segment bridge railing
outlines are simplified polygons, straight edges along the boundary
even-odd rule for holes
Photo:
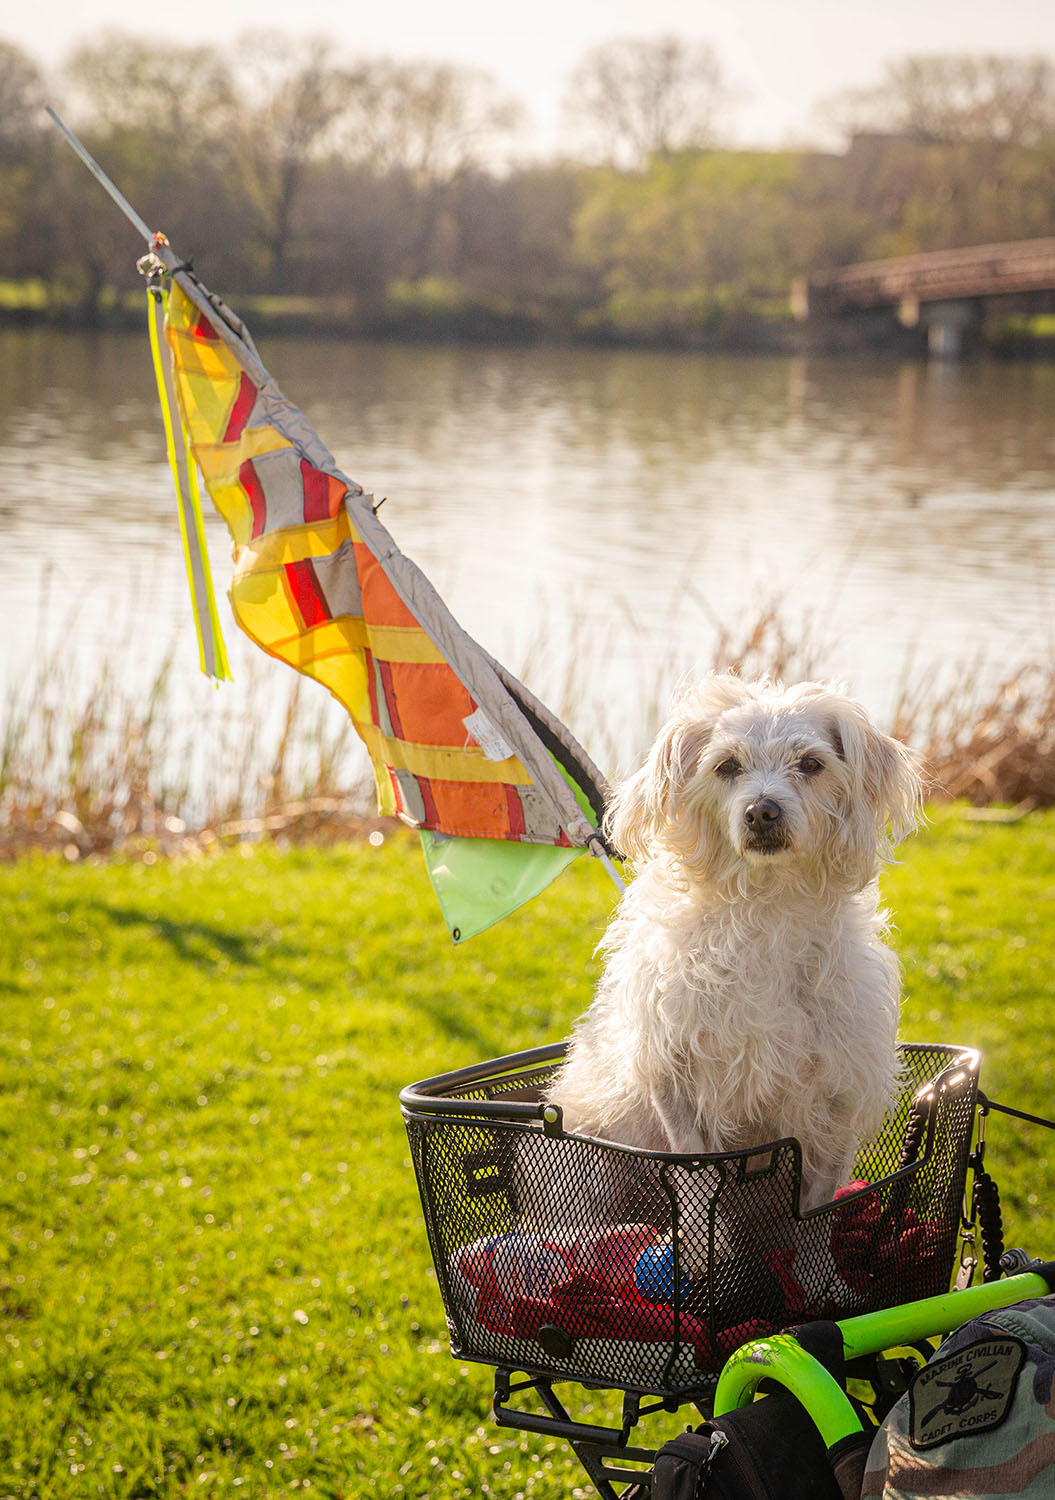
[[[810,312],[837,311],[844,307],[867,308],[914,298],[917,302],[970,298],[1055,289],[1055,237],[993,244],[916,254],[884,260],[860,263],[812,275],[808,283]]]

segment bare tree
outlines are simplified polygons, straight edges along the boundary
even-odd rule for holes
[[[231,128],[237,102],[230,70],[220,51],[209,45],[180,45],[110,29],[102,32],[97,39],[74,48],[64,67],[64,85],[74,118],[98,135],[147,134],[156,142],[188,151]]]
[[[1055,137],[1055,58],[1044,56],[937,54],[911,55],[888,63],[879,84],[869,89],[847,91],[823,102],[820,108],[827,119],[849,135],[868,130],[902,134],[923,142],[1010,144],[1028,146]]]
[[[418,181],[448,180],[465,168],[497,165],[523,118],[523,105],[502,92],[494,79],[484,71],[448,62],[402,62],[382,58],[362,64],[358,71],[349,119],[348,150],[376,172],[405,171]]]
[[[464,221],[458,211],[463,178],[502,165],[523,116],[523,106],[502,91],[492,76],[480,70],[445,62],[404,62],[377,58],[360,65],[345,130],[345,154],[365,170],[394,187],[393,179],[401,179],[409,191],[406,222],[399,237],[404,249],[397,263],[401,274],[412,281],[432,271],[453,275],[463,260]]]
[[[295,41],[277,31],[243,35],[236,48],[243,69],[244,109],[239,135],[238,155],[246,187],[257,216],[266,257],[265,278],[273,290],[282,290],[295,235],[297,210],[311,166],[334,147],[338,124],[350,107],[357,84],[357,72],[333,60],[334,46],[327,38],[315,37]]]
[[[565,118],[574,137],[592,154],[613,165],[640,167],[654,154],[692,147],[707,147],[716,143],[722,118],[732,99],[721,64],[710,43],[692,43],[671,34],[650,39],[621,38],[599,45],[585,54],[570,76],[564,103]]]
[[[44,95],[43,81],[38,67],[20,48],[10,42],[0,41],[0,163],[18,159],[38,135],[40,128],[39,118]]]
[[[108,29],[74,49],[54,82],[55,101],[151,227],[171,230],[192,253],[215,238],[210,228],[223,181],[223,145],[233,127],[236,103],[231,75],[221,53],[211,46],[184,45]],[[25,213],[38,238],[46,237],[52,274],[74,292],[86,320],[101,318],[103,293],[107,288],[139,285],[134,263],[138,247],[133,232],[67,150],[48,132],[54,159],[48,171],[48,193],[27,195]]]

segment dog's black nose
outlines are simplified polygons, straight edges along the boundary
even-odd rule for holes
[[[748,827],[756,831],[768,830],[782,818],[782,809],[776,802],[768,798],[762,798],[748,806],[744,813],[744,820]]]

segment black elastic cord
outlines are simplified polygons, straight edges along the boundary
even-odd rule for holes
[[[979,1166],[975,1171],[973,1209],[980,1227],[983,1256],[983,1281],[988,1282],[999,1280],[1001,1275],[1001,1260],[1004,1250],[1002,1211],[996,1181]]]

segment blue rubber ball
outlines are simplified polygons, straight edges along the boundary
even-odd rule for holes
[[[635,1285],[641,1296],[657,1304],[670,1305],[674,1298],[673,1246],[648,1246],[638,1258],[635,1269]],[[691,1283],[682,1275],[679,1284],[680,1298],[684,1299],[691,1291]]]

